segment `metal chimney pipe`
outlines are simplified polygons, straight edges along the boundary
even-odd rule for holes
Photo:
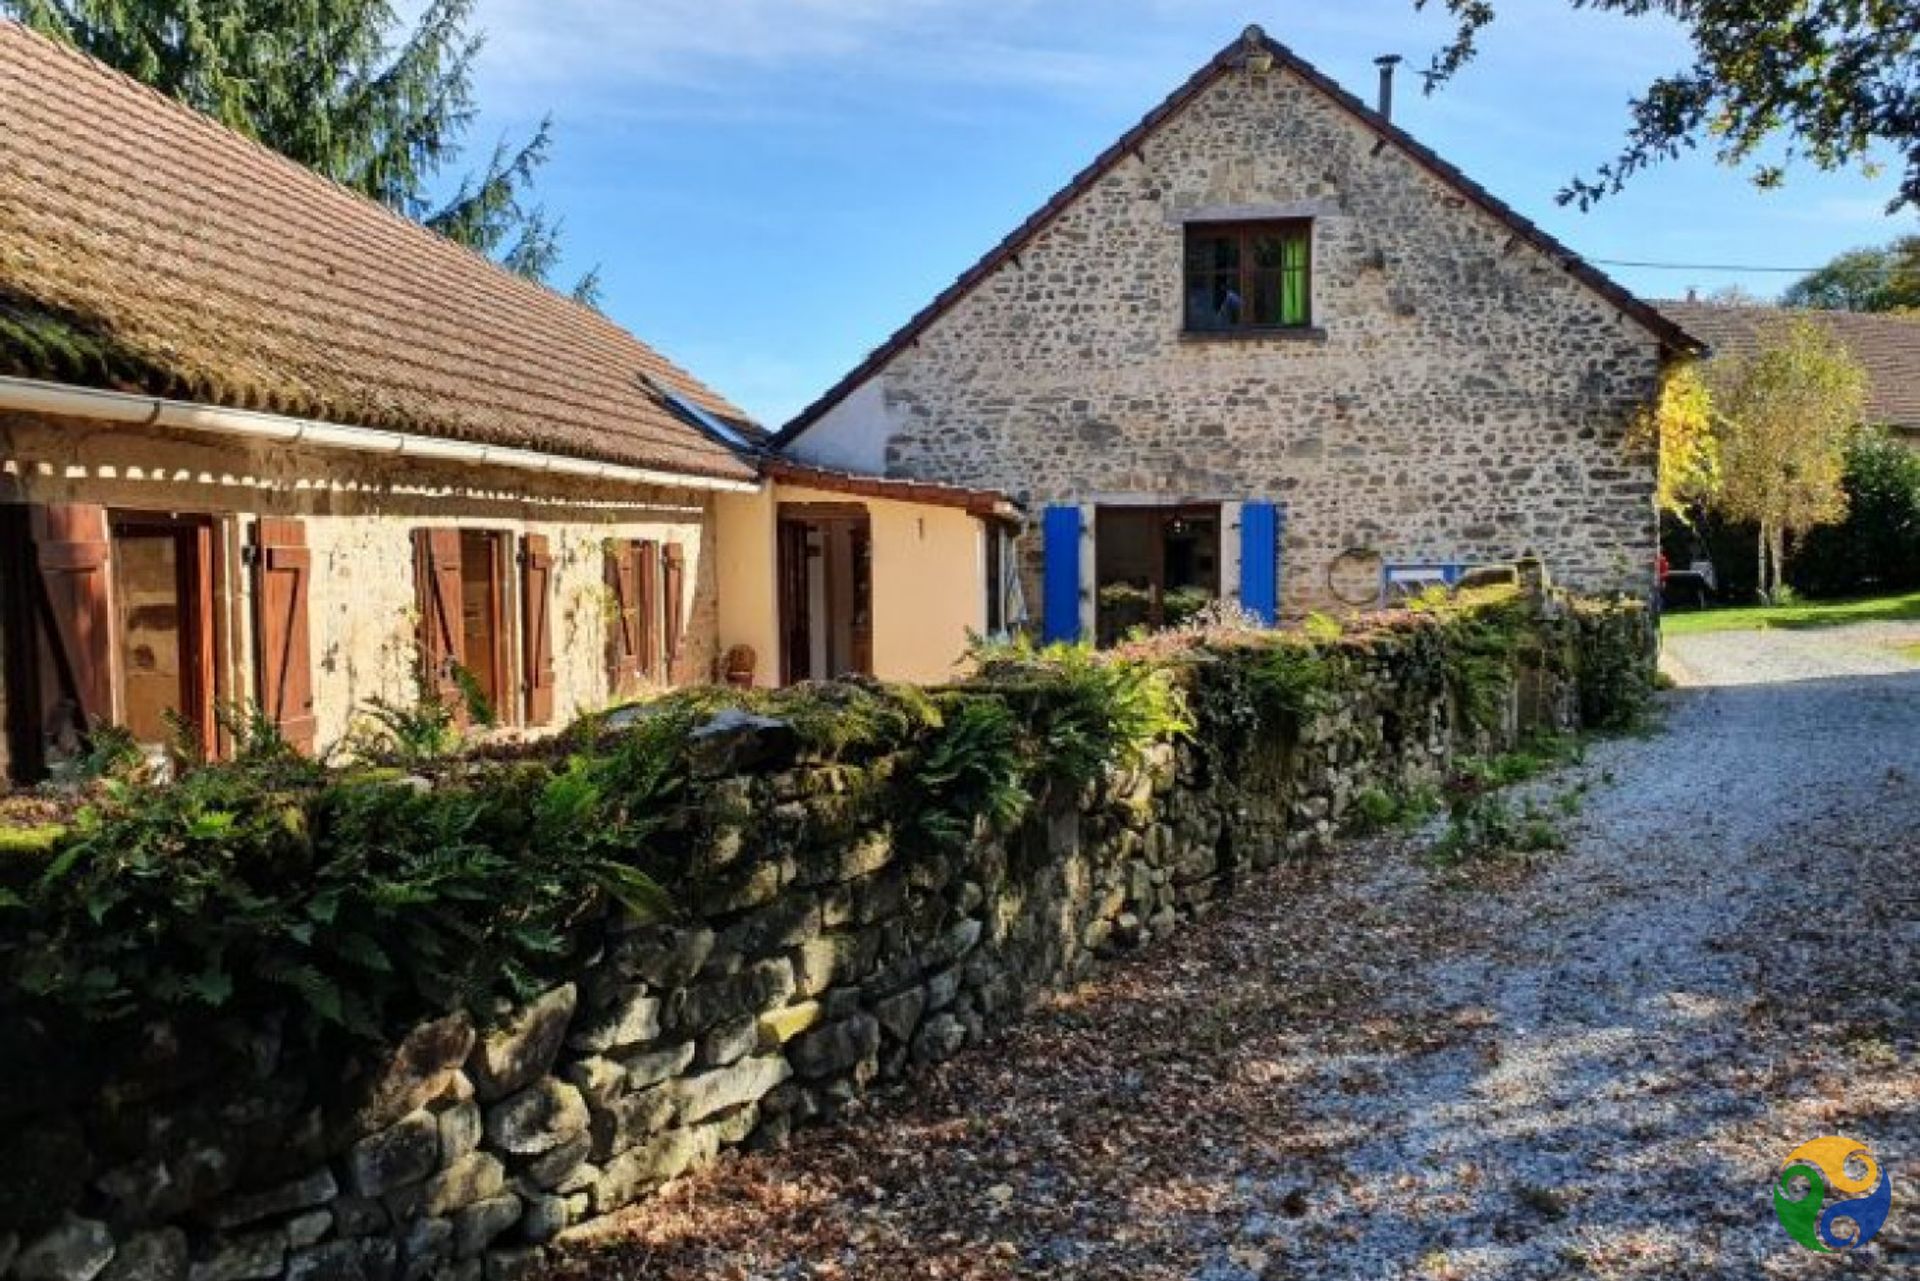
[[[1391,122],[1393,111],[1393,97],[1395,69],[1403,59],[1401,55],[1392,54],[1379,57],[1375,61],[1380,70],[1379,77],[1378,113]]]

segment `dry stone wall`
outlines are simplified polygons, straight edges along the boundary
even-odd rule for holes
[[[697,734],[689,756],[702,817],[675,921],[603,920],[591,926],[590,959],[574,977],[486,1028],[461,1013],[418,1026],[383,1057],[319,1062],[288,1042],[273,1019],[191,1036],[159,1023],[87,1046],[36,1041],[31,1027],[0,1021],[0,1276],[10,1281],[408,1281],[430,1277],[498,1281],[537,1274],[545,1250],[576,1226],[617,1210],[731,1146],[780,1144],[796,1126],[831,1117],[875,1082],[902,1079],[979,1043],[1038,994],[1076,980],[1103,955],[1143,946],[1199,919],[1244,876],[1329,840],[1362,790],[1437,780],[1458,752],[1495,750],[1531,727],[1571,728],[1603,679],[1645,679],[1649,652],[1645,612],[1629,607],[1580,617],[1550,605],[1518,649],[1494,722],[1466,718],[1434,629],[1387,629],[1349,646],[1346,673],[1322,706],[1282,732],[1223,751],[1229,728],[1206,709],[1191,741],[1164,742],[1079,795],[1054,794],[1013,831],[942,847],[894,841],[886,820],[910,755],[886,751],[852,764],[800,759],[791,725],[730,712]]]

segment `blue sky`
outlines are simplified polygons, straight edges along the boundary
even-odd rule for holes
[[[1372,95],[1375,55],[1398,51],[1418,66],[1446,35],[1444,16],[1415,14],[1411,1],[1023,0],[480,0],[477,19],[490,38],[478,69],[476,148],[554,114],[558,141],[540,196],[566,223],[566,280],[598,262],[609,314],[772,426],[781,423],[833,382],[1252,20],[1363,97]],[[1702,153],[1652,171],[1590,214],[1559,207],[1552,198],[1568,177],[1613,155],[1623,132],[1627,98],[1656,74],[1683,64],[1685,42],[1664,22],[1574,11],[1562,0],[1507,0],[1479,61],[1439,95],[1424,98],[1404,71],[1397,120],[1587,258],[1797,266],[1917,228],[1914,214],[1884,215],[1895,178],[1795,168],[1785,191],[1764,193]],[[1736,284],[1770,295],[1790,276],[1608,269],[1647,297]]]

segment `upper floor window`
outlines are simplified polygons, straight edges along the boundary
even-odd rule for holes
[[[1311,222],[1304,220],[1226,224],[1212,223],[1188,224],[1185,235],[1185,327],[1188,332],[1217,333],[1308,328],[1311,323]]]

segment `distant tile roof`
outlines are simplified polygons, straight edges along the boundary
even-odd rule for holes
[[[645,381],[671,389],[720,419],[745,422],[746,414],[602,315],[505,270],[56,42],[0,20],[0,374],[44,378],[713,477],[750,479],[751,467],[668,405]]]
[[[1077,175],[1068,184],[824,394],[781,428],[775,439],[780,446],[789,443],[918,338],[931,325],[1008,260],[1015,258],[1048,224],[1126,158],[1136,152],[1157,129],[1201,95],[1215,80],[1244,66],[1250,47],[1270,53],[1278,67],[1299,77],[1421,166],[1618,308],[1674,351],[1691,351],[1700,346],[1693,337],[1356,96],[1256,25],[1226,47]]]
[[[1755,351],[1767,331],[1797,316],[1814,320],[1836,336],[1866,368],[1870,382],[1868,417],[1872,423],[1920,433],[1920,316],[1731,305],[1697,302],[1666,301],[1654,304],[1666,315],[1707,342],[1715,354],[1734,354]]]

